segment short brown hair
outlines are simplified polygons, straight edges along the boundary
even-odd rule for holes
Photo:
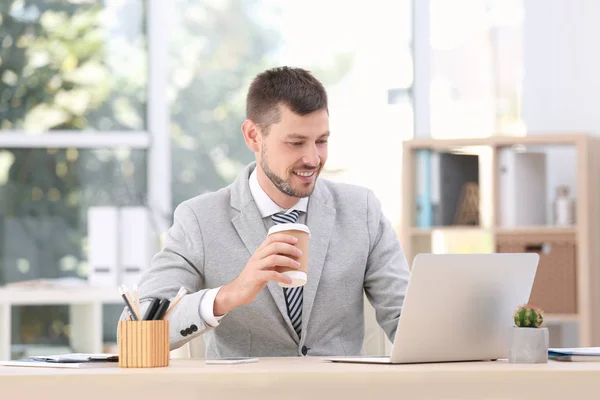
[[[299,115],[305,115],[318,110],[328,110],[327,101],[327,94],[323,85],[308,70],[284,66],[267,70],[256,76],[250,86],[247,96],[246,112],[247,118],[255,122],[266,135],[270,125],[280,121],[279,104],[285,104],[290,110]]]

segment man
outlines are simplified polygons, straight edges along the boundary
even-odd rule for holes
[[[182,286],[189,291],[169,317],[171,349],[176,348],[204,333],[208,357],[328,355],[362,355],[364,334],[363,289],[376,311],[377,321],[393,342],[409,276],[409,270],[398,240],[378,201],[370,190],[351,185],[317,180],[328,158],[329,118],[326,92],[321,83],[305,70],[283,67],[262,72],[252,82],[247,97],[247,119],[242,126],[243,137],[257,160],[246,167],[233,184],[216,192],[199,196],[183,202],[175,209],[173,226],[168,231],[164,247],[155,257],[140,281],[140,295],[146,309],[151,298],[173,298]],[[295,290],[284,289],[277,284],[292,281],[276,267],[298,268],[298,263],[288,256],[299,256],[294,237],[280,233],[267,237],[267,230],[276,223],[293,222],[305,223],[311,231],[307,285]]]

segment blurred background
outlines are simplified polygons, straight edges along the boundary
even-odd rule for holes
[[[116,288],[122,277],[97,278],[92,269],[126,253],[143,267],[160,245],[161,237],[171,224],[174,207],[189,198],[230,184],[241,168],[254,159],[239,131],[245,116],[245,95],[252,77],[265,69],[285,64],[310,69],[328,89],[332,135],[325,177],[371,187],[382,202],[384,211],[399,231],[403,220],[403,141],[418,138],[446,139],[528,135],[537,132],[596,132],[600,124],[593,105],[598,95],[600,58],[594,45],[600,6],[595,0],[386,0],[340,2],[336,0],[3,0],[0,4],[0,286],[0,358],[73,351],[114,351],[116,323],[122,307]],[[133,267],[130,282],[138,275]]]

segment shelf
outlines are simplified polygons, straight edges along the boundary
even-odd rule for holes
[[[107,288],[93,287],[83,284],[74,286],[54,286],[34,287],[10,286],[0,288],[0,340],[0,360],[10,359],[12,342],[10,324],[13,306],[31,305],[35,306],[56,305],[69,305],[69,318],[71,326],[71,336],[69,345],[75,352],[90,353],[103,353],[102,322],[102,305],[107,304],[122,304],[123,300],[116,288]]]
[[[550,226],[535,226],[513,227],[499,227],[493,228],[469,226],[436,226],[438,227],[426,228],[419,228],[413,227],[408,229],[411,236],[426,236],[430,235],[435,231],[458,232],[466,232],[468,233],[476,231],[485,232],[492,232],[496,234],[577,234],[577,227],[573,226],[566,227]]]
[[[554,134],[522,136],[494,136],[482,138],[460,139],[414,139],[404,142],[404,146],[413,150],[422,149],[447,149],[480,146],[484,146],[501,147],[517,145],[574,145],[580,143],[585,143],[587,139],[587,135],[583,134],[572,133],[567,135],[558,135]]]
[[[489,232],[490,228],[483,227],[477,226],[438,226],[430,228],[418,228],[414,227],[409,229],[409,234],[412,236],[425,236],[430,235],[435,231],[458,232]]]
[[[493,230],[497,234],[577,234],[577,227],[573,226],[566,227],[556,226],[526,226],[522,227],[498,227]]]
[[[117,289],[101,288],[92,288],[86,286],[82,287],[68,287],[46,288],[20,288],[14,287],[4,288],[0,288],[0,304],[19,305],[45,305],[68,304],[83,304],[96,303],[119,304],[123,301]]]
[[[527,250],[528,244],[543,245],[540,255],[540,271],[544,269],[546,277],[541,274],[532,301],[543,309],[566,310],[571,308],[551,308],[551,296],[566,295],[570,304],[575,301],[578,312],[574,314],[546,313],[544,317],[547,324],[554,327],[565,324],[578,324],[578,330],[569,331],[560,339],[565,347],[600,346],[600,287],[588,282],[596,282],[600,272],[600,255],[597,250],[600,240],[600,226],[597,222],[600,211],[600,190],[596,182],[600,172],[600,138],[591,134],[572,132],[530,133],[526,136],[497,136],[463,139],[415,139],[403,142],[402,224],[400,228],[407,260],[412,261],[418,253],[481,253],[480,249],[489,247],[493,253],[510,248]],[[479,207],[479,226],[448,226],[418,227],[419,207],[430,196],[434,205],[444,200],[444,194],[436,186],[440,177],[419,173],[427,161],[420,151],[479,155],[480,186]],[[534,202],[544,211],[544,216],[515,214],[515,221],[527,224],[522,226],[502,223],[508,207],[529,207],[523,199],[533,197],[521,190],[508,201],[503,161],[506,150],[537,152],[546,154],[545,189],[527,187],[529,179],[535,179],[533,161],[525,160],[523,168],[532,168],[524,172],[523,186],[534,193],[546,194]],[[568,185],[572,190],[570,194],[575,201],[573,213],[578,220],[570,226],[556,226],[552,218],[558,185]],[[555,277],[548,272],[557,265],[568,267]],[[546,247],[544,241],[551,245],[556,239],[562,245]],[[563,250],[562,239],[569,244]]]

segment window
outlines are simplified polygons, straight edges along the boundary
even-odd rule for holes
[[[102,205],[123,206],[148,204],[148,187],[147,176],[150,138],[146,113],[148,102],[148,55],[146,39],[146,0],[11,0],[0,3],[0,285],[31,280],[68,278],[85,280],[87,276],[87,212],[89,207]],[[67,305],[12,307],[12,357],[19,357],[26,345],[64,345],[69,343],[69,314]],[[116,322],[114,309],[105,306],[106,324],[114,329]]]
[[[0,7],[0,130],[24,130],[30,132],[45,132],[53,130],[71,130],[75,132],[90,129],[101,131],[137,131],[145,129],[146,83],[147,79],[144,13],[144,0],[82,1],[15,0],[3,1]]]
[[[400,206],[401,141],[413,136],[412,87],[413,78],[411,42],[411,1],[346,2],[309,0],[301,2],[261,1],[208,1],[176,0],[171,45],[170,91],[173,207],[185,200],[202,193],[216,190],[231,183],[243,166],[254,159],[243,139],[240,128],[245,116],[245,96],[251,80],[259,71],[276,66],[285,65],[307,68],[326,85],[329,95],[331,135],[329,148],[330,152],[324,176],[335,179],[349,181],[371,187],[382,200],[385,210],[394,222],[398,221]]]
[[[0,149],[0,219],[1,223],[0,268],[0,284],[35,279],[54,279],[64,277],[76,277],[85,279],[87,275],[86,249],[87,223],[87,207],[104,205],[125,206],[144,204],[146,189],[146,167],[145,152],[141,150],[119,149],[82,150],[69,148],[65,149]]]
[[[283,64],[308,68],[328,87],[332,134],[326,177],[366,185],[375,191],[392,221],[398,222],[400,209],[401,141],[413,136],[412,0],[349,2],[307,0],[301,3],[273,0],[188,0],[158,1],[136,0],[11,0],[0,2],[0,258],[0,285],[34,279],[87,278],[87,210],[94,205],[144,205],[160,220],[158,231],[163,232],[170,224],[173,209],[184,200],[226,186],[253,157],[239,130],[245,116],[245,94],[252,78],[261,70]],[[15,307],[12,314],[13,357],[19,357],[23,346],[34,344],[64,345],[69,343],[69,311],[64,305]],[[104,308],[105,340],[114,340],[115,323],[121,308]],[[169,23],[168,36],[163,32],[163,23]]]

